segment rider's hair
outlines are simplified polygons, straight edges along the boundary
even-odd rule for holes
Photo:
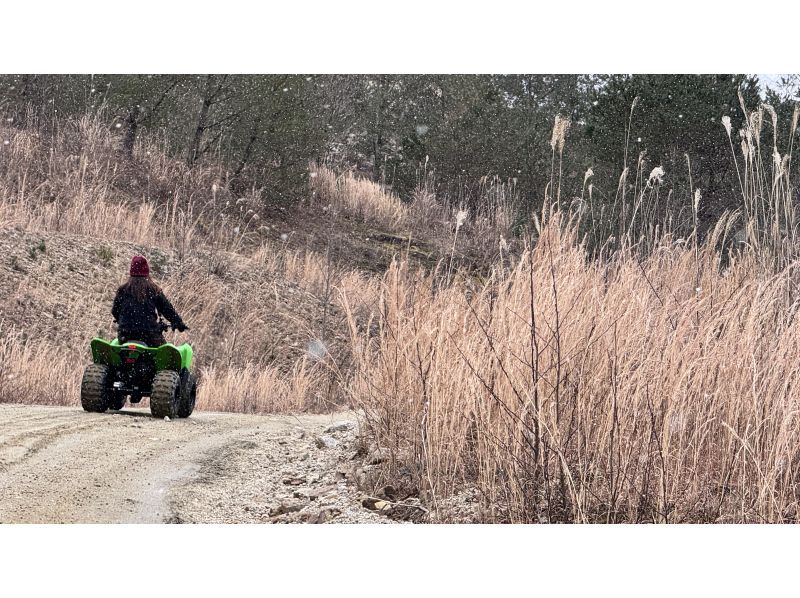
[[[141,303],[147,299],[152,298],[161,293],[161,289],[149,276],[145,277],[141,276],[131,276],[120,288],[120,290],[129,293]]]

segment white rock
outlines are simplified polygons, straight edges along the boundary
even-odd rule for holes
[[[324,449],[334,448],[338,445],[337,441],[333,438],[327,435],[323,435],[316,438],[315,441],[317,448]]]

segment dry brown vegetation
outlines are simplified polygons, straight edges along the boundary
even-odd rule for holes
[[[405,202],[378,184],[312,164],[312,207],[338,225],[366,222],[384,235],[398,256],[386,273],[357,272],[321,253],[292,249],[264,238],[253,198],[234,198],[220,183],[222,173],[190,171],[145,146],[135,176],[118,168],[113,141],[88,120],[55,140],[52,153],[23,130],[14,130],[13,154],[0,152],[0,221],[6,258],[0,304],[0,400],[75,404],[87,337],[103,331],[112,292],[132,253],[141,251],[159,266],[157,276],[190,323],[202,379],[199,408],[253,412],[322,410],[345,401],[364,410],[368,442],[392,450],[381,479],[420,490],[433,510],[460,491],[478,491],[483,521],[730,522],[796,521],[800,486],[800,394],[795,363],[798,352],[796,240],[798,231],[789,175],[790,158],[759,147],[766,106],[747,114],[748,118],[733,156],[741,180],[742,210],[725,216],[700,240],[697,215],[703,192],[694,189],[680,212],[664,211],[660,168],[646,174],[638,162],[633,184],[623,172],[612,206],[596,204],[590,183],[581,198],[560,198],[560,163],[568,124],[557,119],[553,142],[553,176],[541,210],[525,218],[524,234],[511,241],[520,207],[512,183],[487,179],[471,209],[434,195],[426,175],[412,201]],[[129,192],[119,193],[121,175]]]
[[[433,502],[470,483],[479,487],[490,520],[529,521],[772,521],[795,520],[800,479],[799,391],[795,362],[800,349],[795,268],[775,273],[764,271],[750,255],[721,270],[719,255],[708,244],[700,249],[698,287],[694,251],[663,238],[653,255],[640,260],[631,252],[617,254],[607,262],[592,262],[576,238],[574,225],[564,225],[556,218],[547,225],[535,248],[526,252],[516,266],[476,289],[461,281],[441,290],[432,277],[417,275],[400,263],[384,276],[375,336],[352,329],[358,375],[348,387],[353,401],[364,409],[376,442],[392,449],[397,458],[394,468],[411,467]]]

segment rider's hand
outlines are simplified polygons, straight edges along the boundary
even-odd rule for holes
[[[187,327],[183,322],[173,325],[173,329],[178,331],[183,332],[189,329],[188,325]]]

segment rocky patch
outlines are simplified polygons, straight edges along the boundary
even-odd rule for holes
[[[377,471],[377,466],[366,464],[356,449],[358,427],[355,418],[343,420],[340,416],[333,422],[290,427],[247,434],[208,455],[203,459],[198,476],[171,490],[169,498],[171,514],[165,519],[170,522],[251,523],[385,523],[422,521],[428,512],[415,499],[384,492],[370,504],[359,489],[359,480],[364,481],[365,471]]]

